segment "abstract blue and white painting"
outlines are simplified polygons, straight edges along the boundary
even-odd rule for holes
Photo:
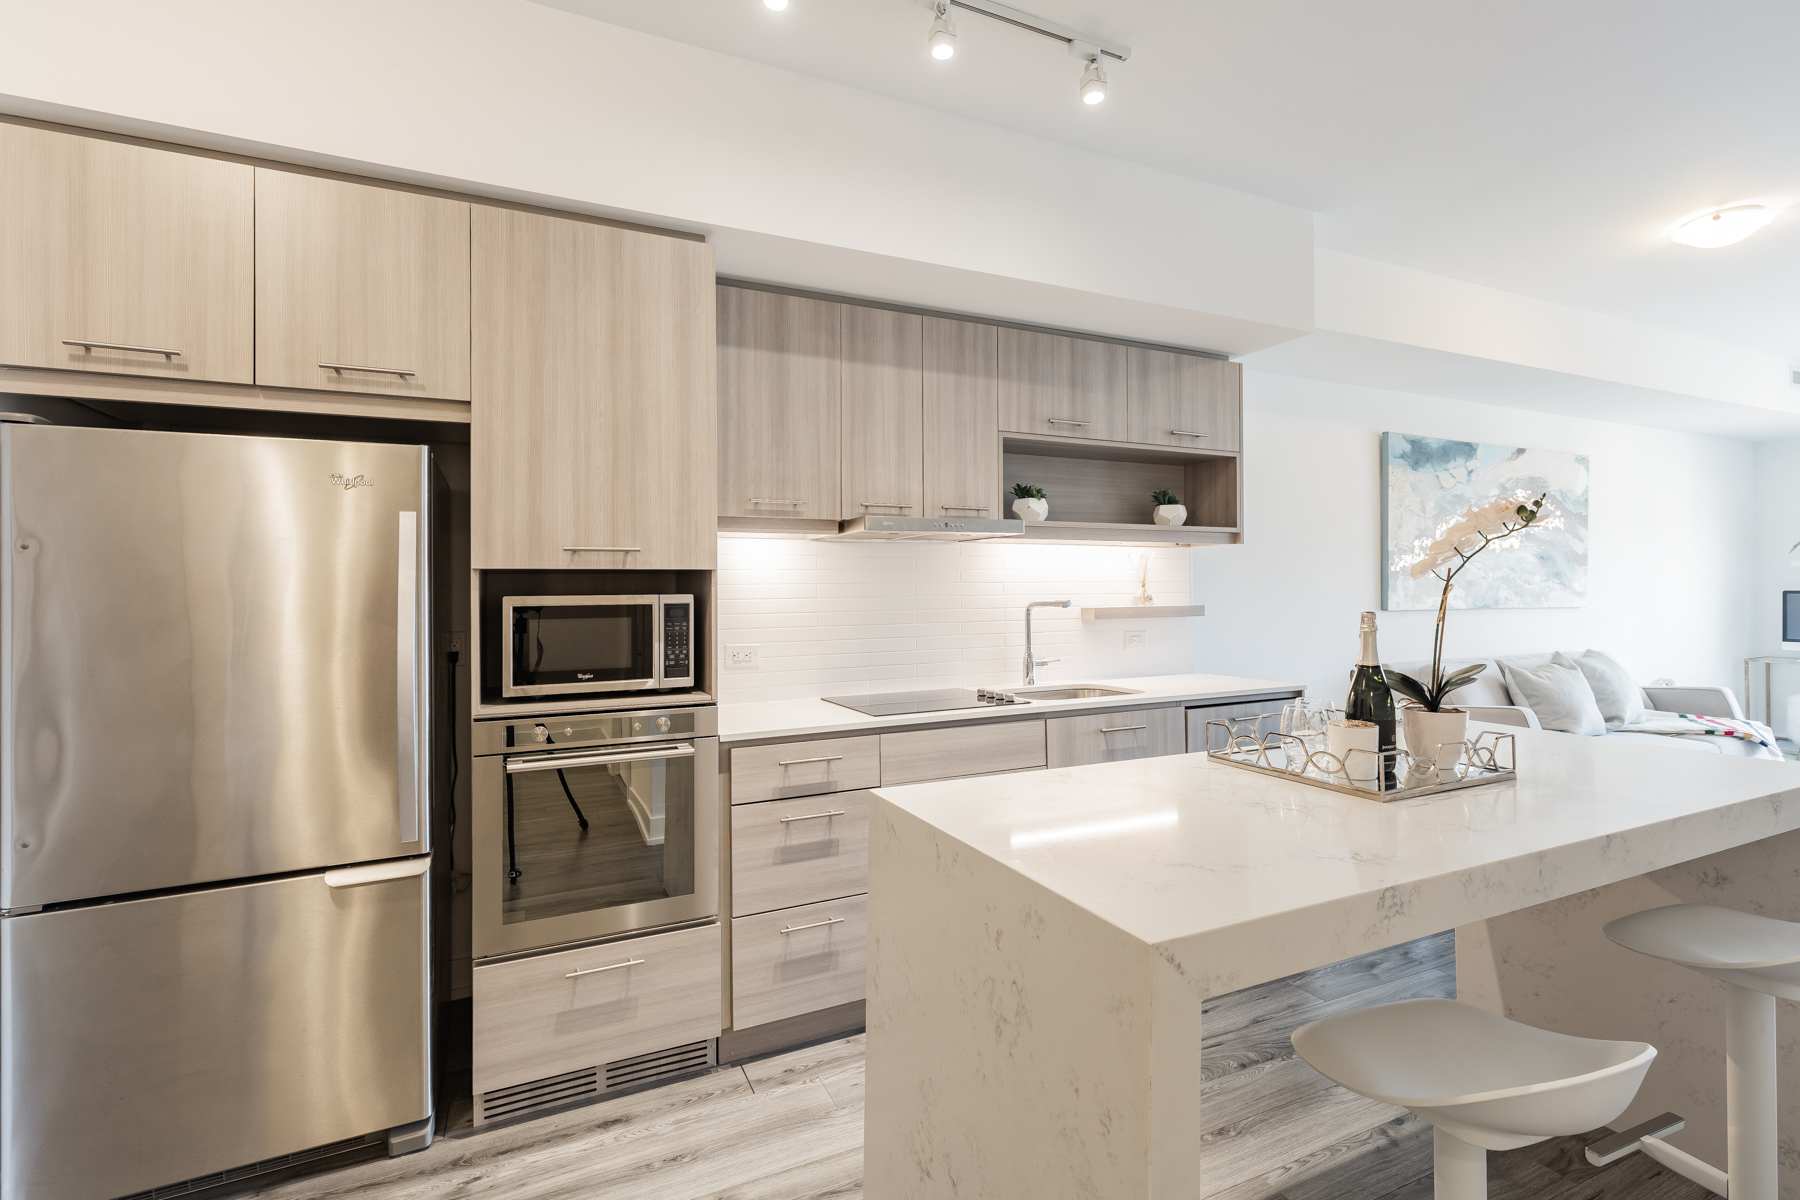
[[[1425,437],[1388,432],[1382,435],[1383,608],[1390,611],[1437,608],[1443,583],[1430,573],[1414,581],[1410,565],[1469,508],[1506,496],[1528,501],[1547,493],[1544,511],[1530,529],[1493,544],[1457,576],[1450,603],[1451,608],[1551,608],[1584,606],[1587,592],[1589,459],[1573,453]]]

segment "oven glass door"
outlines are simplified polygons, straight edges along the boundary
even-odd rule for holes
[[[655,597],[626,597],[614,602],[515,604],[508,606],[511,626],[509,655],[503,693],[509,697],[614,690],[626,687],[653,687],[658,680],[656,634],[659,608]]]
[[[599,750],[513,756],[505,762],[505,851],[499,922],[506,927],[552,922],[546,929],[582,924],[560,919],[588,917],[594,933],[608,933],[683,919],[697,897],[697,746],[692,741]]]

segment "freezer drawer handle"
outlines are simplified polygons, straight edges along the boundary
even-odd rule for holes
[[[418,876],[428,870],[431,860],[428,856],[409,859],[333,869],[325,872],[323,878],[327,886],[334,888],[352,887],[374,883]]]
[[[637,965],[642,965],[646,960],[633,958],[629,960],[600,967],[580,970],[566,974],[565,978],[571,979],[586,975],[605,972]]]
[[[505,769],[508,774],[537,771],[555,770],[640,761],[668,759],[694,756],[695,748],[691,745],[657,745],[618,752],[608,753],[561,755],[550,755],[513,759],[506,762]]]
[[[790,816],[781,818],[779,823],[787,823],[835,817],[841,815],[846,815],[845,810],[832,810],[823,812],[801,815]]]
[[[830,756],[822,756],[790,760],[778,760],[777,765],[785,768],[789,766],[825,762],[841,761],[844,756],[834,755]]]
[[[843,923],[844,918],[831,917],[821,921],[795,926],[785,926],[779,932],[784,935],[808,929]]]

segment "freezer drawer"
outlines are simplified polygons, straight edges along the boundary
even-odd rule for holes
[[[0,1030],[5,1078],[0,1093],[0,1158],[5,1200],[106,1200],[423,1119],[429,1113],[427,857],[395,863],[0,920]],[[357,883],[384,870],[411,874]]]

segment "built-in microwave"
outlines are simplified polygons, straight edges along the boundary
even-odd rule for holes
[[[502,598],[502,696],[513,698],[692,688],[695,681],[694,646],[695,605],[693,595],[539,595]]]

